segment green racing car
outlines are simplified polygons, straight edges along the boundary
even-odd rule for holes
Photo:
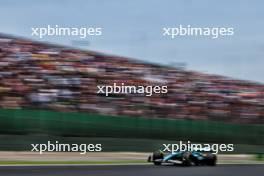
[[[215,166],[217,162],[217,158],[216,154],[214,154],[208,151],[183,151],[170,153],[166,154],[160,150],[153,153],[153,154],[148,157],[148,162],[153,162],[155,166],[156,165],[167,164],[172,164],[176,165],[177,164],[181,164],[185,166],[193,166],[191,165],[198,166],[204,165],[211,166]]]

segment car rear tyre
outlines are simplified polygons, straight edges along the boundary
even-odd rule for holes
[[[212,156],[214,157],[209,161],[208,165],[211,166],[216,166],[217,159],[216,156]]]

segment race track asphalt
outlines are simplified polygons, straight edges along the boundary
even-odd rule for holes
[[[100,166],[95,166],[0,166],[0,175],[7,176],[70,176],[264,176],[264,165],[219,165],[215,167],[208,167],[204,166],[196,167],[170,166],[164,166],[142,165],[104,165]]]

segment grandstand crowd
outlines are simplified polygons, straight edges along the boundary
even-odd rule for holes
[[[264,84],[234,79],[222,76],[205,74],[198,72],[190,71],[180,68],[168,67],[146,63],[139,61],[116,56],[111,56],[99,53],[79,50],[60,46],[40,43],[27,40],[0,35],[0,108],[17,108],[46,109],[59,111],[82,112],[116,116],[131,116],[135,117],[183,119],[207,119],[223,121],[234,123],[256,123],[263,122],[264,110]],[[124,83],[127,85],[164,85],[168,86],[168,94],[156,94],[149,97],[138,94],[125,94],[104,96],[97,93],[97,85],[106,85],[114,83]]]

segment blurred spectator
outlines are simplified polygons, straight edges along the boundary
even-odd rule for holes
[[[155,117],[181,119],[205,119],[220,120],[229,122],[246,123],[258,123],[263,121],[264,101],[264,84],[249,82],[215,75],[211,75],[180,69],[159,66],[119,57],[109,56],[97,53],[87,52],[58,46],[50,45],[13,38],[1,35],[0,40],[0,108],[42,108],[60,111],[77,111],[91,113],[98,113],[106,115],[115,115],[138,116],[153,118]],[[168,85],[169,92],[165,95],[154,95],[151,97],[147,97],[140,95],[114,95],[107,97],[97,94],[97,85],[102,84],[112,84],[113,82],[118,83],[124,83],[127,85]]]

